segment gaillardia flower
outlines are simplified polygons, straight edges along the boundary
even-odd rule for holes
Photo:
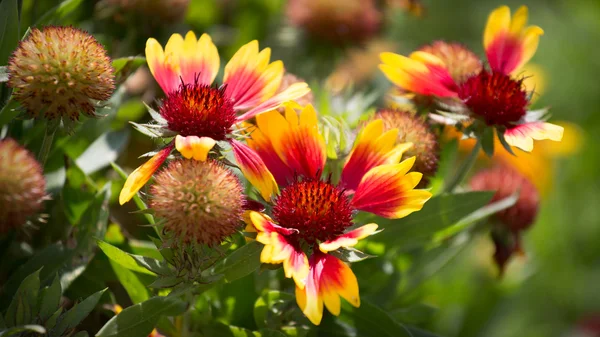
[[[483,66],[481,61],[476,54],[471,51],[460,43],[451,43],[443,41],[436,41],[431,44],[422,47],[418,50],[434,55],[440,59],[448,70],[453,80],[457,83],[461,83],[471,76],[480,72]]]
[[[413,171],[419,172],[423,174],[423,178],[418,187],[423,187],[427,185],[428,179],[434,176],[437,170],[440,153],[439,145],[436,134],[431,131],[430,127],[422,117],[408,111],[383,109],[376,112],[370,121],[379,119],[383,121],[385,130],[398,129],[397,143],[410,143],[414,145],[407,149],[404,155],[408,157],[416,157]]]
[[[494,258],[502,273],[507,262],[514,252],[522,252],[520,235],[521,237],[521,232],[529,228],[534,222],[538,212],[540,201],[538,191],[531,181],[514,169],[507,166],[500,166],[481,171],[472,177],[470,185],[473,190],[480,191],[496,191],[490,202],[495,202],[509,197],[518,191],[519,197],[516,203],[512,206],[494,215],[496,226],[492,233],[493,238],[496,248]]]
[[[219,88],[211,86],[218,73],[220,61],[217,49],[208,35],[204,33],[198,40],[193,32],[188,32],[184,39],[180,34],[173,34],[164,48],[153,38],[149,39],[146,46],[146,56],[149,68],[166,95],[159,112],[153,116],[159,125],[148,125],[144,128],[158,137],[175,138],[148,161],[137,169],[128,178],[119,197],[121,205],[131,199],[166,159],[174,147],[186,158],[204,161],[218,141],[237,142],[230,137],[237,123],[252,118],[261,113],[279,107],[282,103],[300,98],[310,92],[306,83],[300,82],[292,84],[282,92],[276,93],[282,81],[284,69],[281,61],[270,62],[270,48],[259,50],[257,41],[253,41],[241,47],[225,67],[223,85]],[[234,152],[240,147],[233,146]]]
[[[525,27],[528,15],[526,6],[521,7],[511,20],[509,7],[503,6],[490,13],[484,35],[484,45],[491,71],[483,69],[462,81],[457,81],[451,74],[458,70],[448,68],[457,66],[435,50],[417,51],[407,57],[391,53],[381,53],[381,59],[383,63],[380,68],[392,82],[403,89],[417,94],[455,100],[462,104],[458,111],[467,116],[459,116],[455,119],[440,119],[452,124],[462,124],[477,127],[473,120],[481,122],[483,126],[494,127],[508,144],[530,152],[533,148],[533,140],[548,139],[558,141],[562,140],[563,128],[544,121],[544,114],[539,112],[528,112],[531,94],[526,91],[522,80],[510,76],[517,71],[533,56],[538,45],[539,37],[543,32],[538,26]]]
[[[73,27],[48,26],[42,29],[33,28],[27,37],[19,45],[10,58],[8,66],[9,80],[7,85],[13,89],[13,97],[24,106],[29,116],[33,118],[60,119],[66,122],[78,120],[80,113],[95,117],[96,103],[110,98],[114,89],[114,74],[110,59],[102,45],[89,33]]]
[[[157,174],[155,183],[150,187],[150,208],[154,211],[156,216],[163,221],[165,231],[172,234],[184,242],[203,244],[210,246],[217,246],[226,238],[235,233],[240,227],[245,204],[242,185],[237,177],[223,165],[213,160],[202,161],[179,159],[170,162],[168,166]]]
[[[47,197],[45,190],[46,185],[41,165],[36,160],[32,154],[26,149],[22,147],[13,139],[8,138],[6,139],[0,139],[0,234],[4,233],[14,228],[17,228],[25,224],[28,219],[40,212],[43,208],[43,202]]]
[[[258,212],[249,212],[249,230],[258,232],[256,240],[265,245],[261,255],[261,262],[276,264],[282,263],[286,277],[293,278],[296,285],[296,298],[299,306],[312,323],[319,324],[323,314],[323,304],[333,315],[340,315],[340,296],[357,308],[360,304],[357,279],[349,267],[340,259],[328,253],[355,245],[359,240],[375,233],[377,224],[369,224],[356,228],[352,217],[359,210],[389,218],[400,218],[420,209],[432,195],[427,191],[415,189],[423,174],[409,171],[415,162],[414,156],[398,164],[404,150],[411,144],[396,144],[398,129],[384,131],[383,121],[375,120],[364,127],[358,136],[342,170],[339,183],[330,178],[322,178],[326,160],[326,145],[323,138],[319,133],[316,113],[312,106],[305,107],[299,114],[287,105],[284,117],[276,110],[256,116],[256,127],[250,129],[250,138],[245,153],[248,157],[257,155],[262,161],[237,158],[242,171],[272,206],[272,218]],[[267,183],[273,176],[277,185]]]

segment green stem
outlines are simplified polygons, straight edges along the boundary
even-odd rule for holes
[[[54,123],[48,123],[45,132],[40,151],[38,155],[38,160],[43,168],[49,155],[53,141],[58,125],[54,125]]]
[[[459,185],[473,166],[477,158],[482,147],[481,140],[477,138],[477,141],[472,150],[472,151],[462,164],[456,174],[451,180],[446,183],[444,188],[444,192],[449,193],[453,192],[455,188]]]

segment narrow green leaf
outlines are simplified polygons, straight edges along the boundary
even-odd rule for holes
[[[36,26],[39,26],[51,24],[59,24],[81,4],[84,0],[64,0],[58,5],[47,12],[36,22]]]
[[[294,296],[292,294],[276,291],[266,291],[255,301],[253,313],[256,324],[259,328],[264,328],[269,326],[269,322],[270,312],[276,316],[276,313],[272,312],[273,308],[276,304],[280,304],[294,300]]]
[[[392,246],[399,247],[409,247],[417,245],[421,245],[428,240],[437,232],[451,226],[468,215],[486,205],[492,198],[494,192],[481,192],[469,192],[463,193],[438,195],[426,202],[422,210],[414,213],[405,218],[394,220],[376,217],[376,219],[369,218],[368,221],[380,224],[385,230],[385,235],[374,236],[371,240],[383,242]]]
[[[38,334],[45,334],[46,332],[45,328],[43,326],[37,325],[20,325],[22,326],[17,326],[6,330],[0,331],[0,337],[6,337],[20,335],[26,332],[30,332]]]
[[[135,304],[145,301],[150,298],[150,294],[144,284],[138,278],[135,273],[123,267],[114,261],[110,260],[110,263],[120,283],[124,287],[132,302]]]
[[[64,211],[68,221],[73,225],[78,224],[82,216],[92,202],[96,191],[96,187],[89,177],[76,165],[71,164],[66,171],[66,182],[63,188],[62,196],[64,207]]]
[[[497,130],[498,139],[505,150],[511,154],[511,155],[516,156],[512,148],[507,142],[504,136],[504,131],[502,130]]]
[[[144,302],[128,307],[108,321],[95,336],[100,337],[142,337],[146,336],[151,332],[159,318],[165,316],[176,316],[181,314],[186,311],[188,304],[176,297],[154,297]]]
[[[41,322],[44,322],[59,308],[62,291],[60,282],[60,278],[57,275],[51,285],[42,289],[41,298],[40,313],[39,313]]]
[[[138,263],[136,259],[131,256],[131,254],[125,252],[120,249],[105,242],[101,240],[97,240],[98,247],[106,254],[109,258],[125,268],[133,271],[151,275],[155,275],[155,273],[148,269]]]
[[[129,73],[135,70],[146,63],[145,57],[141,56],[131,56],[125,57],[115,59],[111,62],[114,69],[115,74],[118,75],[122,72],[126,72]]]
[[[109,131],[103,134],[99,137],[77,158],[76,163],[82,170],[85,174],[90,174],[109,166],[111,162],[116,160],[127,144],[129,140],[130,132],[128,128],[118,131]]]
[[[384,337],[412,337],[409,331],[404,326],[397,322],[385,311],[375,305],[363,300],[362,299],[360,307],[348,309],[349,306],[344,305],[344,316],[354,323],[354,327],[358,330],[360,335]]]
[[[0,127],[1,127],[6,124],[7,124],[17,117],[19,113],[18,106],[19,108],[19,103],[13,99],[9,99],[5,106],[0,110]]]
[[[259,268],[261,263],[260,260],[260,254],[264,246],[256,241],[252,241],[234,251],[226,257],[216,264],[212,271],[212,275],[223,274],[226,282],[232,282],[253,272]]]
[[[82,320],[88,316],[91,311],[95,308],[106,289],[99,291],[74,306],[68,311],[63,314],[59,319],[55,327],[49,332],[49,337],[57,337],[62,336],[63,333],[69,329],[75,328]]]
[[[19,27],[19,17],[17,0],[4,0],[0,2],[0,65],[6,65],[12,52],[16,49],[20,38]]]
[[[20,285],[11,302],[6,313],[5,321],[8,327],[18,326],[30,323],[35,315],[37,314],[37,298],[40,286],[39,268],[38,270],[26,277]]]
[[[330,253],[345,262],[353,263],[354,262],[359,262],[371,258],[376,257],[368,254],[351,247],[346,248],[341,248]]]
[[[490,157],[492,157],[494,153],[494,137],[495,139],[494,132],[494,128],[490,127],[486,127],[483,132],[481,141],[482,147],[485,153]]]

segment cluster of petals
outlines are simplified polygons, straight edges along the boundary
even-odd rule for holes
[[[397,128],[385,132],[382,120],[374,120],[363,128],[358,135],[353,148],[347,158],[337,183],[320,177],[325,167],[326,155],[326,144],[319,131],[316,112],[310,104],[298,112],[288,104],[283,115],[277,111],[271,111],[256,116],[256,124],[246,126],[249,134],[248,145],[240,143],[235,145],[241,148],[236,152],[236,159],[244,175],[257,189],[265,200],[277,206],[286,188],[291,188],[300,182],[316,178],[325,185],[340,189],[348,202],[351,214],[360,210],[387,218],[400,218],[420,209],[431,196],[431,192],[415,189],[422,177],[421,173],[409,172],[415,161],[414,156],[401,162],[402,153],[413,144],[396,144]],[[257,232],[256,240],[265,245],[260,258],[263,263],[283,264],[285,275],[295,281],[297,303],[307,317],[315,324],[320,324],[324,306],[334,315],[340,314],[340,296],[356,307],[360,304],[357,280],[350,268],[343,261],[328,253],[344,247],[352,247],[361,239],[375,233],[378,225],[369,224],[334,235],[329,234],[326,240],[302,239],[309,235],[300,229],[291,227],[281,219],[272,218],[260,212],[250,211],[247,218],[249,230]],[[296,210],[290,210],[289,214],[303,214],[302,205],[298,205]],[[319,211],[329,208],[325,199],[323,204],[317,207]]]
[[[293,84],[277,94],[284,72],[282,61],[270,62],[270,48],[260,50],[256,40],[241,47],[226,65],[224,70],[223,85],[219,91],[232,106],[237,116],[234,122],[239,123],[266,111],[275,109],[285,102],[296,99],[310,92],[307,84],[302,82]],[[163,48],[157,40],[150,38],[146,45],[146,57],[150,71],[167,96],[174,95],[187,85],[210,87],[216,78],[220,65],[220,59],[217,49],[209,35],[203,34],[198,40],[194,32],[188,32],[184,38],[179,34],[173,34]],[[185,135],[177,134],[174,140],[158,152],[148,161],[135,170],[128,178],[119,198],[121,204],[128,202],[150,178],[170,154],[174,147],[187,159],[206,160],[209,152],[219,141],[203,134]],[[226,140],[232,143],[238,142],[229,136]]]
[[[512,16],[509,7],[503,6],[496,9],[489,15],[484,34],[483,42],[488,64],[491,69],[492,76],[509,78],[518,74],[521,68],[533,57],[538,46],[540,36],[544,33],[539,26],[527,26],[528,10],[526,6],[520,7]],[[462,83],[458,83],[453,80],[450,72],[443,60],[432,54],[424,51],[415,51],[408,57],[391,53],[382,53],[380,57],[382,61],[380,68],[392,83],[405,90],[421,95],[452,99],[466,99],[460,93]],[[503,136],[508,144],[530,152],[533,148],[533,140],[539,140],[548,139],[558,141],[562,140],[563,128],[536,118],[529,118],[523,109],[524,116],[517,121],[513,121],[508,125],[497,125],[503,127]],[[521,83],[515,81],[519,88]],[[482,69],[482,73],[489,70]]]

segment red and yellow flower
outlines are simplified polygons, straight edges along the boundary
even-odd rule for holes
[[[422,178],[422,173],[409,172],[415,161],[414,157],[399,162],[404,151],[410,144],[396,144],[398,129],[386,131],[382,120],[373,120],[361,130],[341,172],[339,182],[321,178],[326,163],[326,144],[319,132],[316,111],[309,105],[298,113],[288,105],[285,110],[285,117],[275,110],[256,116],[256,125],[249,128],[248,145],[235,143],[244,149],[237,152],[237,160],[243,173],[272,205],[271,217],[258,212],[248,212],[249,231],[257,231],[256,240],[265,245],[260,258],[263,263],[283,264],[285,276],[294,279],[296,286],[296,298],[299,306],[312,323],[319,324],[322,318],[324,305],[334,316],[340,314],[340,296],[357,308],[360,304],[357,280],[347,263],[328,253],[353,246],[360,240],[375,233],[378,226],[372,223],[354,229],[353,214],[358,210],[372,213],[387,218],[400,218],[420,209],[431,196],[431,192],[414,189]]]
[[[279,61],[270,62],[270,48],[260,49],[256,40],[242,46],[225,66],[223,84],[219,89],[212,86],[218,72],[220,61],[217,49],[209,35],[203,34],[198,40],[193,32],[188,32],[185,38],[178,34],[172,35],[164,48],[153,37],[148,40],[146,46],[146,57],[151,73],[166,94],[158,116],[153,116],[159,125],[148,125],[160,137],[176,137],[172,141],[149,160],[137,169],[128,177],[119,199],[121,204],[130,200],[167,158],[174,146],[186,158],[204,161],[218,141],[232,141],[232,132],[238,124],[259,114],[279,107],[282,103],[301,97],[311,91],[305,82],[295,83],[278,93],[284,72],[283,63]],[[235,152],[239,147],[233,146]]]
[[[530,152],[533,148],[533,140],[549,139],[555,141],[561,141],[564,128],[545,122],[542,114],[527,112],[530,102],[530,95],[523,84],[523,79],[516,79],[512,77],[535,53],[543,30],[537,26],[526,26],[528,15],[527,7],[521,6],[511,19],[510,9],[505,5],[493,11],[489,16],[484,35],[484,46],[491,71],[484,69],[460,82],[456,82],[451,76],[453,72],[442,58],[423,50],[414,52],[408,57],[391,53],[382,53],[380,68],[393,83],[405,90],[417,94],[459,101],[467,115],[473,119],[498,130],[508,144]]]

